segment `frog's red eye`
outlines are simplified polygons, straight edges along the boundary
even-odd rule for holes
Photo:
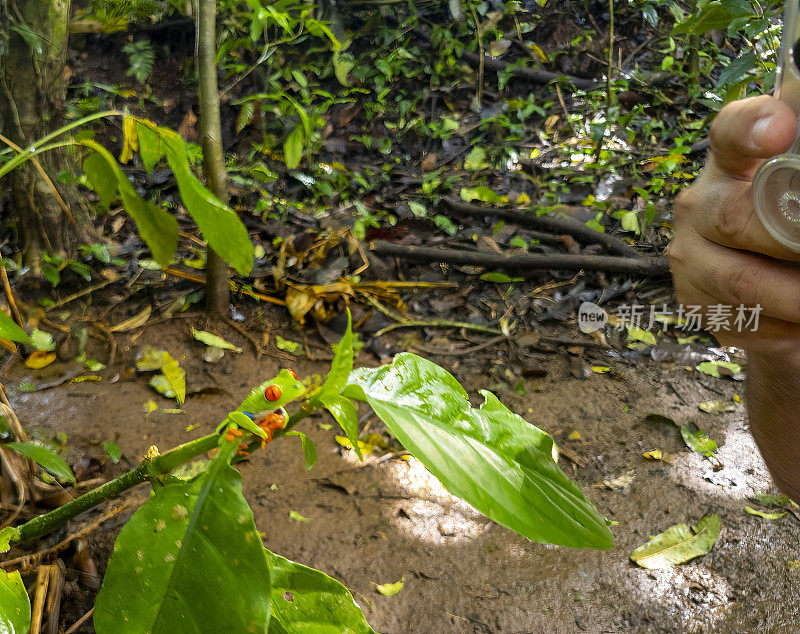
[[[295,380],[297,379],[297,375],[295,371],[294,370],[289,368],[287,370],[292,376]]]
[[[265,390],[264,394],[266,399],[271,402],[278,401],[282,395],[282,391],[280,387],[276,385],[269,385]]]

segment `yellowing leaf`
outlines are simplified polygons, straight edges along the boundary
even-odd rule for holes
[[[631,555],[631,560],[641,567],[649,569],[660,569],[683,563],[711,551],[721,531],[721,522],[718,515],[710,515],[701,519],[696,528],[692,529],[686,524],[679,524],[671,527],[664,532],[654,537],[647,543],[635,549]]]
[[[593,366],[592,365],[591,370],[596,373],[601,374],[607,373],[611,371],[611,368],[607,366]]]
[[[657,341],[655,335],[648,331],[633,325],[627,325],[628,335],[628,341],[638,341],[650,345],[656,345]]]
[[[713,377],[719,378],[723,375],[728,376],[741,374],[742,370],[741,365],[735,363],[722,361],[707,361],[701,363],[696,366],[696,369],[701,372]]]
[[[54,362],[56,358],[56,352],[35,351],[26,359],[25,363],[26,367],[33,369],[40,369],[45,367]]]
[[[147,307],[135,315],[119,323],[108,328],[109,332],[125,332],[143,326],[148,320],[152,312],[152,306],[147,306]]]
[[[657,461],[663,459],[663,455],[661,451],[657,449],[650,451],[643,454],[644,458],[651,460]]]
[[[400,581],[395,583],[379,584],[374,584],[377,592],[385,596],[394,596],[403,588],[405,580],[404,575]]]
[[[581,440],[582,438],[580,432],[576,430],[571,433],[568,437],[569,440]]]
[[[149,416],[150,414],[158,409],[158,406],[153,399],[149,399],[143,406],[143,410],[146,416]]]
[[[195,339],[211,347],[228,350],[232,350],[238,353],[242,353],[242,348],[236,346],[223,339],[223,338],[205,331],[196,330],[191,327],[191,333]]]
[[[287,352],[294,355],[298,355],[302,354],[302,347],[300,343],[288,340],[276,335],[276,347]]]
[[[185,401],[186,386],[185,385],[185,371],[181,368],[176,360],[172,359],[162,367],[163,376],[167,379],[174,392],[174,397],[179,405]]]
[[[370,454],[375,450],[375,445],[371,444],[358,440],[358,444],[359,448],[363,454]],[[346,449],[353,449],[353,445],[348,438],[344,436],[336,435],[335,438],[336,442]]]
[[[119,162],[124,164],[129,162],[133,156],[133,152],[138,151],[138,137],[136,131],[136,122],[135,118],[128,115],[123,116],[123,147],[119,158]]]
[[[289,515],[290,518],[297,521],[304,522],[310,522],[310,519],[296,512],[297,511],[290,510]]]
[[[744,506],[747,513],[761,518],[770,521],[776,520],[781,518],[786,515],[786,511],[773,513],[756,510],[749,506]]]

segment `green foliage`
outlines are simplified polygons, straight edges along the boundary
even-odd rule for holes
[[[344,395],[366,401],[398,440],[434,474],[450,492],[462,498],[494,520],[533,540],[580,548],[610,548],[614,543],[606,522],[558,467],[554,459],[555,447],[551,437],[509,410],[489,391],[481,391],[486,401],[478,410],[470,407],[466,392],[451,375],[438,366],[413,354],[400,354],[391,365],[353,371]]]
[[[175,632],[201,631],[216,632],[266,632],[270,612],[270,570],[250,509],[242,495],[240,474],[229,465],[238,444],[234,441],[221,443],[219,452],[206,471],[189,482],[162,487],[135,513],[118,537],[95,607],[94,623],[97,633],[116,632],[124,622],[126,631],[171,634]]]
[[[52,450],[41,445],[29,442],[13,442],[4,444],[3,446],[13,450],[31,459],[53,476],[62,482],[67,482],[76,483],[76,479],[66,461]]]
[[[15,571],[10,573],[0,570],[0,632],[11,634],[28,634],[31,616],[31,608],[27,593],[19,572]]]
[[[303,633],[326,634],[369,634],[373,632],[367,623],[360,609],[345,586],[320,571],[299,564],[267,551],[272,585],[271,615],[268,634],[299,634]]]
[[[0,310],[0,337],[13,341],[21,343],[25,343],[32,345],[30,337],[22,328],[17,325],[11,317],[4,312]]]
[[[155,52],[150,40],[139,40],[123,45],[122,50],[128,55],[129,61],[129,68],[126,74],[134,77],[140,83],[144,84],[149,78],[152,72],[155,61]]]

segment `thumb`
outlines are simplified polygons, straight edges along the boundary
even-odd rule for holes
[[[724,107],[715,118],[710,131],[711,156],[709,162],[709,167],[718,169],[730,177],[751,181],[754,173],[764,160],[788,150],[794,141],[797,133],[797,116],[787,104],[773,97],[765,95],[733,102]]]

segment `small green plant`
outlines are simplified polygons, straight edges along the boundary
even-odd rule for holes
[[[144,84],[148,79],[152,73],[155,61],[155,52],[150,40],[138,40],[128,43],[122,47],[123,52],[127,54],[129,59],[129,68],[126,74],[133,77],[140,83]]]
[[[283,370],[274,378],[258,386],[212,433],[161,454],[153,447],[138,467],[57,509],[17,526],[0,530],[0,551],[48,534],[78,514],[138,484],[150,481],[154,494],[131,518],[117,539],[95,607],[94,627],[101,634],[118,630],[122,622],[128,632],[230,631],[234,632],[305,631],[372,632],[346,588],[319,571],[296,564],[265,549],[242,491],[241,475],[232,467],[239,459],[279,438],[299,438],[309,470],[318,456],[311,440],[294,427],[321,408],[330,412],[359,456],[357,401],[367,403],[395,437],[451,491],[499,523],[535,541],[577,548],[610,548],[614,543],[606,521],[557,465],[557,450],[551,437],[506,408],[491,392],[483,391],[484,405],[473,409],[462,386],[442,368],[413,354],[399,354],[391,365],[353,370],[355,338],[349,327],[338,346],[327,378],[300,382],[292,370]],[[19,632],[30,607],[18,574],[0,580],[14,591],[0,592],[0,622],[19,623]],[[62,481],[74,481],[70,468],[56,453],[44,447],[29,448],[15,443],[3,445],[24,453]],[[30,338],[4,314],[0,312],[0,335],[20,342]],[[290,416],[285,409],[299,402]],[[195,460],[210,452],[211,460]]]

